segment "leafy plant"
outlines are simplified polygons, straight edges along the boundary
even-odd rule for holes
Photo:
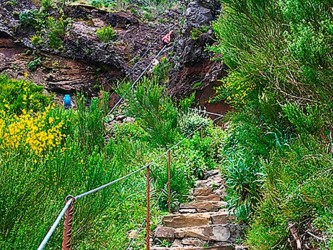
[[[111,26],[105,26],[107,27],[103,27],[98,29],[97,28],[96,35],[100,41],[107,43],[108,42],[115,40],[116,36],[117,36],[115,32]]]
[[[11,79],[5,75],[0,75],[0,110],[3,110],[9,114],[16,114],[18,115],[22,113],[22,110],[28,111],[32,110],[34,112],[41,111],[43,107],[50,105],[53,97],[42,94],[43,88],[42,86],[39,86],[25,80],[17,80]]]
[[[194,27],[191,31],[191,36],[194,41],[198,40],[201,35],[209,31],[210,27],[208,26],[202,26],[198,27]]]
[[[42,58],[38,57],[33,60],[29,62],[27,66],[30,71],[36,71],[36,70],[42,63],[41,59]]]

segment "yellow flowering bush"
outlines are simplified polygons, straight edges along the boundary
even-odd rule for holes
[[[0,110],[5,110],[8,114],[8,112],[17,114],[21,114],[23,109],[28,110],[32,110],[35,112],[40,110],[44,107],[52,103],[52,97],[43,94],[43,87],[34,84],[26,80],[20,80],[12,79],[5,75],[0,74]]]
[[[222,80],[223,84],[215,89],[217,94],[217,96],[213,99],[215,100],[219,100],[223,99],[225,100],[230,104],[236,107],[237,106],[241,106],[246,104],[246,98],[247,100],[249,94],[253,91],[254,87],[254,84],[251,84],[249,80],[244,77],[239,73],[235,72],[237,73],[232,73],[227,77]]]
[[[0,116],[0,149],[25,149],[30,150],[37,155],[42,155],[44,151],[51,150],[61,144],[61,141],[64,136],[61,132],[63,121],[58,122],[57,123],[53,117],[49,117],[50,106],[43,111],[34,114],[23,110],[21,115],[14,115],[9,117]]]

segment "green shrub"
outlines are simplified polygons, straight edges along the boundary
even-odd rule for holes
[[[199,130],[199,129],[203,131],[209,126],[213,123],[211,121],[195,112],[188,112],[182,116],[179,122],[180,131],[186,136],[189,135],[194,132]]]
[[[52,0],[41,0],[41,11],[44,12],[48,12],[52,6]]]
[[[63,20],[62,16],[58,19],[56,19],[52,17],[48,17],[46,20],[46,27],[48,31],[47,35],[48,39],[48,43],[51,48],[58,49],[62,47],[63,42],[63,38],[65,34],[65,30],[68,20]]]
[[[42,62],[40,57],[38,57],[33,60],[29,62],[27,66],[30,71],[36,71],[39,66],[40,66]]]
[[[165,87],[159,86],[159,82],[145,79],[131,95],[124,109],[135,114],[136,121],[132,123],[113,124],[109,131],[105,130],[106,100],[92,99],[89,107],[85,98],[79,96],[75,98],[77,109],[65,110],[61,107],[49,106],[50,98],[41,95],[42,88],[25,81],[12,80],[5,76],[0,76],[0,166],[3,171],[0,177],[0,248],[5,250],[10,249],[36,249],[63,206],[65,197],[70,194],[75,195],[92,189],[128,174],[151,162],[152,178],[152,204],[153,228],[156,224],[160,208],[166,208],[165,186],[167,177],[166,170],[166,158],[158,157],[165,152],[165,146],[171,146],[183,138],[183,142],[172,149],[172,180],[171,184],[173,207],[186,200],[189,188],[193,186],[195,179],[203,176],[203,171],[216,166],[215,158],[219,143],[220,130],[211,126],[207,126],[203,139],[198,133],[185,139],[178,129],[178,110],[169,97],[165,95]],[[144,220],[145,208],[146,179],[143,171],[88,197],[74,201],[75,213],[73,227],[73,247],[79,249],[125,249],[129,242],[127,235],[128,231],[137,229]],[[14,133],[6,133],[6,141],[10,142],[22,128],[21,117],[39,117],[42,111],[44,121],[40,124],[38,119],[26,119],[30,129],[29,135],[35,142],[52,140],[52,134],[37,133],[42,125],[51,128],[56,124],[61,136],[57,144],[40,154],[14,146],[8,150],[3,143],[4,128],[11,124]],[[59,225],[47,246],[51,249],[56,249],[61,245],[62,229]],[[133,248],[142,250],[144,233],[140,233],[137,242]],[[33,111],[21,114],[22,109]],[[31,99],[29,95],[37,97]],[[112,234],[112,241],[108,240]]]
[[[22,110],[28,111],[31,110],[35,112],[40,110],[44,107],[51,104],[52,100],[51,96],[42,95],[43,87],[34,84],[25,80],[17,80],[11,79],[5,75],[0,75],[0,110],[4,110],[10,114],[21,114]]]
[[[35,27],[38,25],[37,18],[39,17],[39,13],[38,10],[29,10],[24,12],[23,12],[19,14],[19,19],[21,24],[25,26],[30,26]]]
[[[199,26],[201,27],[196,28],[198,27],[194,27],[191,31],[191,37],[194,41],[198,40],[201,35],[209,31],[210,27],[208,26]]]
[[[333,205],[333,201],[331,197],[331,193],[333,189],[333,183],[330,176],[332,171],[332,156],[324,153],[318,143],[310,136],[304,144],[301,140],[295,140],[281,151],[272,151],[270,161],[265,162],[264,165],[266,176],[264,184],[264,199],[260,204],[255,219],[248,236],[248,241],[254,249],[269,249],[275,246],[283,247],[284,243],[280,241],[291,235],[288,229],[288,222],[297,223],[299,230],[306,230],[309,222],[314,226],[317,226],[325,235],[332,236],[329,230],[332,228],[332,223],[324,219],[327,215],[327,209]]]
[[[31,39],[34,46],[41,45],[45,40],[47,43],[52,49],[60,49],[62,46],[66,28],[70,22],[70,19],[65,19],[63,10],[57,5],[61,3],[52,4],[51,0],[43,0],[41,4],[40,10],[31,10],[20,13],[19,17],[21,25],[33,28],[35,32]],[[55,17],[48,15],[52,6],[52,10]]]
[[[38,35],[35,35],[30,38],[31,43],[35,46],[39,46],[40,45],[44,42],[42,37]]]
[[[103,27],[98,29],[97,28],[96,35],[100,41],[107,43],[108,42],[115,40],[117,35],[116,34],[114,30],[111,26],[105,26],[107,27]]]
[[[176,107],[173,103],[170,97],[165,95],[166,90],[165,86],[160,86],[156,77],[151,80],[145,78],[138,84],[134,93],[130,89],[129,85],[122,86],[122,89],[118,89],[118,92],[123,93],[129,90],[126,96],[128,104],[125,111],[130,116],[137,118],[140,125],[150,136],[150,141],[159,145],[164,146],[172,144],[179,135],[178,128],[178,111]]]

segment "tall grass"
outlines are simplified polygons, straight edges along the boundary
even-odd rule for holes
[[[229,188],[229,203],[234,208],[238,219],[249,223],[248,242],[252,249],[294,249],[293,237],[288,228],[290,222],[295,224],[303,242],[313,248],[332,249],[332,224],[329,219],[332,215],[327,208],[333,205],[327,195],[332,189],[332,183],[321,176],[330,175],[332,144],[332,80],[333,62],[332,57],[333,34],[332,23],[333,15],[331,10],[333,6],[331,1],[299,0],[266,1],[250,0],[245,1],[225,0],[224,5],[224,13],[213,26],[219,43],[212,48],[220,59],[229,67],[229,75],[222,80],[223,84],[217,91],[218,98],[223,98],[236,109],[230,116],[231,125],[221,154]],[[320,235],[323,240],[319,240],[312,235]]]

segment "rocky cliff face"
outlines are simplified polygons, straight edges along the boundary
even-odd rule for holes
[[[218,76],[223,75],[223,65],[220,63],[211,61],[212,54],[206,50],[206,47],[214,43],[214,37],[210,25],[212,21],[216,19],[221,9],[219,2],[220,1],[198,0],[189,3],[186,8],[185,15],[187,21],[182,29],[182,32],[174,49],[176,55],[174,59],[176,65],[171,73],[173,76],[171,79],[171,92],[177,96],[182,96],[186,95],[194,90],[202,90],[216,82]]]
[[[64,8],[48,10],[50,14],[55,17],[62,15],[70,19],[62,38],[63,43],[60,49],[52,49],[44,41],[37,46],[32,43],[32,37],[36,31],[33,27],[23,25],[19,18],[20,13],[25,13],[32,10],[38,10],[41,6],[35,5],[33,0],[21,0],[14,4],[10,1],[0,0],[0,72],[4,72],[14,77],[19,78],[24,76],[37,83],[45,86],[47,90],[64,93],[79,90],[90,92],[98,90],[97,85],[101,85],[105,89],[111,91],[116,81],[125,78],[136,79],[150,63],[163,46],[161,37],[172,30],[172,41],[159,56],[167,56],[174,67],[170,73],[170,81],[169,86],[170,94],[176,97],[183,97],[196,90],[202,90],[216,82],[217,77],[223,73],[223,65],[219,63],[210,61],[211,54],[204,49],[214,42],[210,22],[216,18],[220,11],[219,0],[198,0],[187,3],[184,13],[176,9],[167,11],[162,17],[164,22],[148,22],[139,17],[127,11],[109,12],[82,5],[68,5]],[[105,43],[100,41],[96,36],[96,30],[107,25],[112,26],[117,36],[115,41]],[[27,64],[36,58],[40,58],[40,63],[35,71],[27,72]]]

